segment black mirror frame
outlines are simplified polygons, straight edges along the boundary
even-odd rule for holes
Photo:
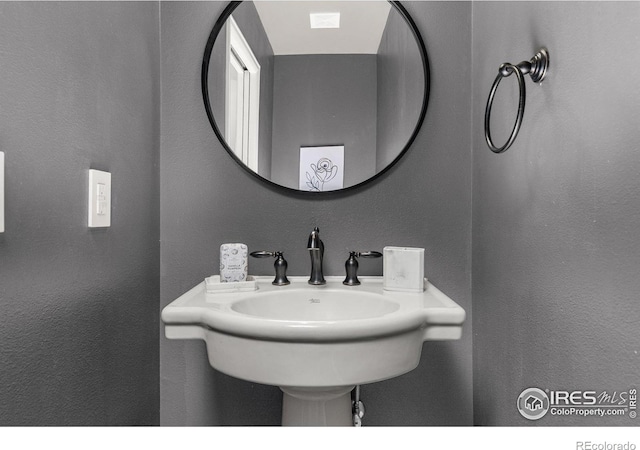
[[[208,84],[209,61],[213,47],[218,35],[231,14],[244,1],[233,1],[228,4],[216,22],[209,36],[204,52],[201,75],[201,85],[205,109],[210,123],[218,139],[230,156],[245,170],[258,179],[278,189],[291,193],[300,194],[311,197],[323,197],[353,191],[379,178],[390,170],[405,154],[411,146],[421,128],[425,118],[428,104],[430,89],[430,68],[426,48],[421,35],[415,23],[400,1],[388,0],[391,4],[405,20],[416,40],[422,60],[425,86],[421,111],[415,127],[410,137],[402,150],[395,159],[384,168],[371,177],[357,184],[336,190],[316,192],[299,190],[284,186],[265,178],[249,168],[239,159],[228,145],[215,120],[209,99]]]

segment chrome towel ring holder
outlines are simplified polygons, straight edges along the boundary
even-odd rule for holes
[[[486,106],[484,123],[485,133],[485,139],[490,149],[495,153],[503,153],[512,145],[516,138],[520,129],[522,122],[524,113],[526,98],[526,91],[524,75],[528,73],[534,82],[539,83],[544,79],[547,73],[549,65],[549,54],[547,48],[541,48],[530,61],[523,61],[516,65],[509,63],[501,64],[498,71],[499,72],[492,86]],[[502,79],[507,77],[515,73],[519,86],[519,101],[518,110],[515,123],[510,136],[506,143],[501,147],[496,147],[492,140],[490,130],[490,119],[493,100],[499,84]]]

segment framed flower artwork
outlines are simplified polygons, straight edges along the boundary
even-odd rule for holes
[[[341,189],[344,187],[344,145],[336,145],[332,146],[300,147],[300,163],[299,190],[320,192]]]

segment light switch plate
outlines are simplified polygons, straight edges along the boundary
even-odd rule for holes
[[[4,188],[5,183],[4,178],[5,180],[5,157],[4,152],[0,152],[0,233],[5,232],[5,186]]]
[[[109,227],[111,216],[111,174],[107,172],[91,169],[90,168],[89,173],[88,213],[88,226],[93,228],[96,227]]]

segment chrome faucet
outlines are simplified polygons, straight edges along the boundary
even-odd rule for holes
[[[323,268],[322,268],[324,249],[324,245],[319,236],[319,228],[315,226],[309,237],[307,247],[310,253],[311,263],[311,274],[308,283],[314,285],[322,285],[327,283],[323,276]]]

